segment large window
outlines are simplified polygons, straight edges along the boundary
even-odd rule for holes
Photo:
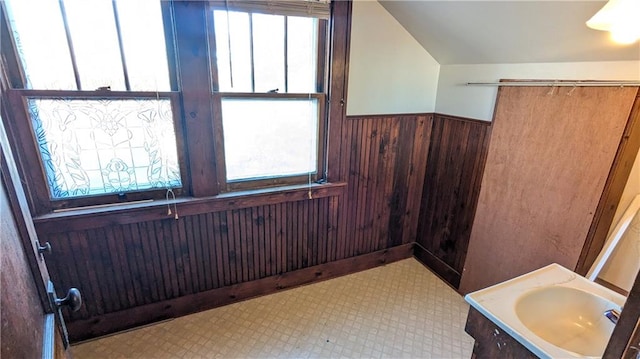
[[[170,188],[178,197],[208,197],[225,192],[307,184],[327,180],[327,174],[337,167],[340,141],[330,150],[330,141],[339,141],[340,122],[331,128],[329,114],[344,116],[344,81],[348,40],[349,3],[331,3],[327,0],[179,0],[7,0],[0,2],[1,69],[2,99],[7,105],[12,146],[16,148],[32,210],[36,215],[85,206],[166,199]],[[338,22],[329,15],[337,8],[341,10]],[[331,52],[338,47],[337,57]]]
[[[52,207],[67,206],[79,198],[111,195],[123,200],[134,193],[183,188],[178,156],[173,104],[177,97],[170,95],[170,80],[160,0],[113,1],[109,0],[48,0],[30,1],[8,0],[5,5],[23,75],[22,98],[26,109]]]
[[[279,1],[265,2],[228,2],[212,3],[210,9],[210,46],[212,53],[213,92],[214,106],[220,109],[215,120],[221,122],[219,137],[224,149],[217,154],[218,163],[224,163],[226,189],[248,188],[287,183],[305,183],[319,180],[323,177],[326,121],[325,114],[327,71],[327,41],[329,5],[324,2],[301,3],[307,7],[300,7],[294,2]]]

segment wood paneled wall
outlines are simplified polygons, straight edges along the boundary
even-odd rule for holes
[[[302,284],[350,273],[412,256],[433,115],[417,115],[349,117],[343,128],[348,144],[348,153],[342,159],[348,171],[347,182],[312,186],[312,199],[308,198],[307,186],[274,191],[268,190],[198,199],[181,199],[177,200],[178,220],[168,215],[166,203],[144,204],[53,214],[39,217],[35,221],[41,241],[50,241],[54,251],[47,259],[51,275],[59,288],[79,287],[86,303],[78,313],[65,313],[71,338],[77,341],[151,322],[182,315]]]
[[[435,114],[428,158],[421,199],[421,204],[416,242],[416,256],[456,289],[459,284],[466,255],[480,187],[490,136],[491,123]]]
[[[349,164],[347,206],[349,249],[349,253],[354,255],[414,242],[426,161],[430,138],[432,115],[397,115],[395,116],[375,116],[349,117],[347,125],[350,151],[347,160]]]
[[[335,260],[337,255],[337,220],[339,195],[309,200],[302,200],[185,216],[177,220],[171,218],[127,224],[118,224],[48,235],[47,239],[57,251],[48,261],[50,270],[63,288],[77,286],[84,296],[86,305],[77,313],[71,313],[70,320],[81,319],[218,288],[255,280]]]
[[[44,309],[40,300],[40,296],[25,252],[31,248],[24,249],[20,236],[20,231],[13,215],[9,197],[6,187],[11,185],[7,183],[3,172],[0,184],[0,265],[2,269],[0,273],[0,284],[2,289],[0,293],[0,315],[2,319],[0,323],[0,328],[2,335],[2,345],[0,345],[0,357],[7,358],[42,358]],[[4,158],[4,153],[0,147],[0,158]]]

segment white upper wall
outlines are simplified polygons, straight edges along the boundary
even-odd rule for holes
[[[391,114],[434,112],[436,105],[436,94],[440,65],[377,1],[367,0],[354,0],[353,5],[347,107],[347,115]]]
[[[440,113],[490,121],[493,119],[493,113],[498,87],[472,86],[464,85],[469,82],[497,82],[501,79],[585,80],[640,80],[640,61],[620,61],[616,62],[538,63],[503,64],[453,65],[441,65],[437,94],[436,112]]]

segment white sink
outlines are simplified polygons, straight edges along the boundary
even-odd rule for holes
[[[515,312],[518,318],[529,330],[542,339],[556,346],[580,355],[588,357],[598,357],[602,355],[615,325],[602,314],[607,310],[612,309],[620,310],[618,306],[611,301],[585,291],[569,287],[555,286],[532,290],[522,295],[515,303]]]
[[[614,326],[604,315],[604,311],[612,309],[620,310],[626,298],[619,294],[588,280],[557,264],[553,264],[491,287],[468,294],[465,298],[467,302],[528,349],[540,358],[600,358],[611,336]]]

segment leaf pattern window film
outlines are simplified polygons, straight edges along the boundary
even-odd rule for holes
[[[177,147],[170,99],[54,99],[28,98],[28,106],[50,193],[51,199],[59,199],[162,188],[181,188],[181,178],[177,153]]]

